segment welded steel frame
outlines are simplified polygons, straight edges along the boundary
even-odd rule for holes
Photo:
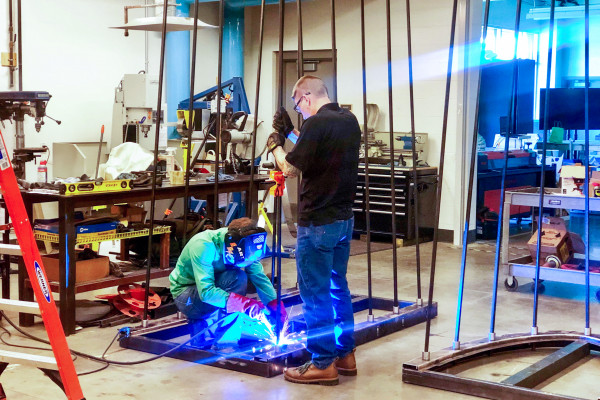
[[[272,377],[282,373],[285,367],[299,365],[311,359],[303,343],[284,346],[281,350],[257,354],[252,352],[255,345],[250,344],[239,347],[232,352],[230,348],[225,352],[206,350],[191,346],[185,346],[169,355],[169,357],[263,377]],[[428,307],[411,302],[399,301],[399,313],[394,313],[395,300],[363,296],[353,296],[353,307],[355,313],[368,310],[371,305],[373,309],[389,312],[387,314],[377,317],[372,321],[356,322],[354,335],[357,346],[364,344],[423,322],[428,318],[437,317],[437,302],[432,304],[428,314]],[[160,322],[153,326],[133,328],[130,334],[121,338],[119,342],[121,347],[155,354],[159,354],[174,348],[180,343],[171,340],[191,333],[186,319],[174,317]],[[282,298],[287,308],[302,303],[299,293],[295,290],[286,294]],[[294,318],[290,320],[293,331],[305,329],[302,319]]]
[[[506,335],[493,341],[483,340],[462,344],[460,350],[447,349],[432,354],[431,361],[424,362],[420,357],[403,364],[402,382],[490,399],[505,400],[572,400],[580,398],[532,389],[537,385],[551,378],[576,362],[589,355],[591,350],[600,351],[600,338],[596,336],[586,336],[579,333],[563,332],[551,332],[537,335],[521,334]],[[530,349],[541,349],[544,348],[559,348],[559,350],[501,382],[494,382],[460,376],[443,371],[470,361],[512,351]],[[573,345],[575,342],[581,346]]]

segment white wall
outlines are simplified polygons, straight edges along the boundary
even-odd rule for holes
[[[108,27],[123,25],[123,5],[145,4],[145,0],[131,0],[126,3],[120,0],[85,1],[76,0],[57,0],[53,1],[22,1],[23,69],[23,90],[47,90],[52,96],[47,109],[47,114],[63,122],[60,126],[48,119],[39,133],[35,132],[32,119],[26,117],[25,130],[25,143],[27,147],[50,146],[54,142],[85,141],[99,141],[101,125],[105,125],[105,139],[110,137],[114,91],[124,74],[136,73],[145,69],[145,33],[138,31],[130,31],[129,37],[124,37],[123,30]],[[198,39],[198,55],[196,69],[196,92],[216,84],[217,71],[218,29],[199,30]],[[152,31],[149,35],[149,74],[158,75],[160,56],[160,33]],[[8,52],[8,0],[0,0],[0,51]],[[201,19],[212,24],[218,24],[218,15],[213,4],[200,6]],[[14,147],[14,125],[8,125],[2,130],[11,154]],[[8,68],[0,68],[0,91],[10,90]],[[144,10],[130,10],[130,19],[144,16]],[[29,179],[34,176],[36,165],[29,163],[27,172]],[[68,160],[55,160],[51,157],[48,170],[52,177],[52,165],[57,162],[68,162]],[[16,33],[16,0],[14,0],[15,16],[14,21]],[[80,171],[73,171],[73,175],[79,175]]]
[[[415,130],[429,133],[429,164],[438,167],[442,126],[452,2],[446,0],[412,1],[411,10],[415,119]],[[455,230],[455,243],[460,236],[462,213],[458,208],[462,198],[461,188],[463,170],[464,144],[462,111],[467,104],[463,106],[462,51],[459,47],[455,55],[454,71],[449,113],[447,146],[440,229]],[[352,104],[358,119],[362,122],[362,90],[360,2],[338,1],[336,5],[336,19],[338,54],[338,99],[341,103]],[[381,114],[378,130],[388,130],[388,118],[387,66],[385,0],[366,0],[367,102],[379,104]],[[394,131],[410,132],[410,121],[405,2],[392,2],[392,32]],[[278,48],[278,6],[267,6],[259,116],[265,120],[270,120],[275,108],[274,87],[274,53]],[[303,3],[303,15],[304,49],[331,49],[329,0],[316,0]],[[253,105],[259,36],[260,7],[248,7],[246,13],[246,57],[245,78],[250,100]],[[291,4],[286,7],[284,50],[297,50],[297,24],[296,7]],[[456,42],[460,43],[464,37],[464,29],[457,32]],[[460,12],[464,14],[466,1],[461,1]],[[482,12],[477,3],[476,17]],[[474,34],[478,41],[479,31],[475,30]]]

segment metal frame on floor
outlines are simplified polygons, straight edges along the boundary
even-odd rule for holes
[[[285,367],[299,365],[309,360],[311,355],[306,351],[304,339],[295,343],[282,346],[269,346],[262,348],[255,342],[218,350],[208,350],[188,345],[168,355],[170,357],[240,372],[266,377],[271,377],[281,374]],[[394,300],[372,297],[370,301],[373,309],[388,312],[387,314],[377,317],[372,321],[366,321],[355,324],[355,336],[356,346],[361,345],[423,322],[427,319],[427,313],[431,319],[437,316],[437,303],[433,303],[428,314],[427,307],[413,302],[400,301],[398,314],[394,312]],[[119,342],[121,347],[155,354],[159,354],[174,348],[182,341],[175,340],[191,334],[187,319],[175,317],[147,327],[134,328],[120,338]],[[353,307],[355,314],[369,309],[369,298],[364,296],[353,296]],[[302,303],[298,292],[294,291],[281,297],[287,308]],[[291,331],[298,332],[305,329],[305,324],[301,314],[290,319]]]
[[[504,400],[572,400],[581,398],[536,390],[533,388],[552,378],[577,362],[590,355],[591,350],[600,351],[600,338],[573,333],[557,333],[539,334],[534,336],[526,334],[520,335],[509,335],[498,338],[494,341],[483,340],[462,345],[461,350],[447,349],[434,354],[431,361],[423,361],[420,357],[403,365],[403,382],[491,399]],[[538,350],[556,348],[557,350],[530,366],[499,382],[495,382],[465,377],[465,371],[461,370],[461,376],[445,371],[462,363],[519,350]]]

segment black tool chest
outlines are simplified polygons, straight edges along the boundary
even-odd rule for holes
[[[369,196],[371,233],[390,236],[392,232],[391,177],[390,166],[369,164]],[[415,239],[414,219],[415,217],[413,192],[414,188],[414,177],[412,168],[395,167],[396,216],[396,227],[398,237],[407,240]],[[435,203],[437,183],[437,167],[418,167],[417,172],[417,180],[419,211],[420,237],[431,236],[433,232],[435,213]],[[365,176],[365,164],[359,164],[357,190],[353,208],[355,220],[354,234],[366,234],[366,199]]]

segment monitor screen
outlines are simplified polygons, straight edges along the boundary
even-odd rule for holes
[[[546,98],[546,89],[540,89],[539,126],[539,130],[550,129],[554,126],[561,126],[565,129],[585,129],[585,99],[584,88],[555,88],[549,89],[548,98],[548,127],[545,129],[544,121]],[[589,129],[600,129],[600,88],[589,88]]]

